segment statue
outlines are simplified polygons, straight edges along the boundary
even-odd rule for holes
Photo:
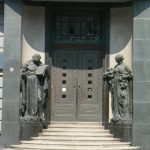
[[[46,103],[48,96],[48,82],[49,78],[48,71],[48,65],[43,65],[41,61],[40,62],[41,57],[39,54],[35,54],[32,56],[32,60],[29,61],[25,64],[23,66],[21,70],[21,84],[20,88],[21,96],[21,100],[20,113],[22,117],[28,120],[33,120],[39,118],[40,118],[41,121],[45,121],[45,117],[44,110],[45,112]]]
[[[112,113],[113,117],[112,120],[114,122],[119,122],[119,121],[123,122],[130,119],[130,113],[131,95],[131,82],[133,77],[130,70],[127,65],[123,62],[124,59],[123,55],[119,54],[117,55],[116,55],[115,59],[117,63],[117,65],[113,68],[115,69],[110,68],[105,72],[103,76],[104,80],[108,83],[110,89],[112,100]]]

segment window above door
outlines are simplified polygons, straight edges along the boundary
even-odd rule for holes
[[[100,43],[102,39],[102,25],[101,18],[98,16],[70,16],[64,15],[66,16],[56,16],[55,21],[55,42],[61,42],[66,43],[64,42],[77,43],[84,43],[89,42],[93,43],[97,42]]]

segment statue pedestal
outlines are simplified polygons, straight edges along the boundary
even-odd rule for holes
[[[132,124],[131,123],[127,124],[121,123],[117,123],[111,122],[109,126],[110,131],[114,136],[116,138],[121,138],[122,141],[127,142],[131,142],[132,138]]]
[[[32,136],[33,137],[39,136],[38,135],[38,133],[42,132],[42,129],[45,128],[46,128],[47,124],[46,120],[45,122],[42,122],[38,119],[34,118],[30,119],[32,118],[28,119],[30,118],[21,118],[20,121],[20,140],[30,140]]]

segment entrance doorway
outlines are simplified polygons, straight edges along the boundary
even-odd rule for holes
[[[103,28],[102,16],[100,11],[91,11],[90,13],[86,11],[80,11],[76,11],[72,12],[68,11],[60,11],[53,14],[53,40],[52,45],[53,49],[52,54],[52,69],[51,79],[52,83],[51,98],[51,121],[92,121],[97,122],[102,121],[102,68],[103,70],[102,63],[103,54],[102,47],[102,34]]]

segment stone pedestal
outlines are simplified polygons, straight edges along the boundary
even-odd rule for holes
[[[122,141],[127,142],[131,142],[132,138],[132,124],[125,124],[115,123],[111,122],[109,126],[110,130],[110,131],[114,136],[116,138],[121,138]]]
[[[20,121],[20,140],[30,140],[32,136],[33,137],[39,136],[38,135],[38,133],[42,132],[42,129],[47,127],[47,122],[42,122],[39,120],[26,120],[22,118]]]

